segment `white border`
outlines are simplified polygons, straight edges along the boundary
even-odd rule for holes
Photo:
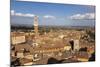
[[[9,66],[10,64],[10,51],[9,53],[10,49],[10,13],[9,15],[10,11],[10,0],[0,0],[0,67],[11,67]],[[99,63],[100,65],[100,52],[99,54],[100,48],[100,37],[99,39],[100,35],[100,29],[99,31],[100,27],[100,6],[99,8],[100,4],[99,0],[79,0],[81,1],[77,0],[70,0],[70,3],[69,0],[44,0],[45,2],[49,1],[48,2],[52,1],[57,3],[61,2],[62,3],[69,3],[73,4],[71,3],[77,4],[81,4],[92,5],[96,5],[97,10],[96,11],[96,61],[94,62],[77,63],[72,63],[60,64],[46,65],[38,65],[34,66],[34,67],[38,66],[36,67],[41,67],[39,66],[44,67],[51,67],[49,66],[56,67],[54,66],[59,67],[67,67],[65,66],[72,67],[86,67],[84,66],[89,67],[96,67],[100,66]],[[43,2],[43,0],[33,0],[35,1],[39,1]]]
[[[31,1],[44,2],[57,3],[64,3],[77,4],[90,5],[95,5],[95,0],[17,0],[20,1],[28,1],[33,2]]]
[[[9,47],[10,43],[10,13],[9,15],[10,9],[9,10],[10,6],[9,3],[10,5],[10,1],[8,0],[0,0],[0,67],[9,67],[9,65],[10,61],[9,63],[10,58],[9,53],[10,55],[9,49],[10,51],[10,45]]]

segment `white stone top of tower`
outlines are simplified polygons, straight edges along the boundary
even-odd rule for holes
[[[34,26],[38,26],[38,16],[34,16]]]

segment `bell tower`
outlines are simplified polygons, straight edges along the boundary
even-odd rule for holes
[[[38,16],[34,16],[34,27],[35,37],[37,37],[39,35],[38,30]]]

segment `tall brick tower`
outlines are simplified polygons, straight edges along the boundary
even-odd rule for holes
[[[38,16],[34,16],[34,25],[35,37],[38,37],[39,33],[38,32]]]

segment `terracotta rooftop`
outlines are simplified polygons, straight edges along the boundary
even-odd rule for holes
[[[23,66],[25,63],[33,62],[31,59],[21,58],[20,61]]]
[[[74,55],[78,58],[84,58],[88,59],[89,58],[89,54],[86,52],[81,52],[83,51],[77,53]]]

